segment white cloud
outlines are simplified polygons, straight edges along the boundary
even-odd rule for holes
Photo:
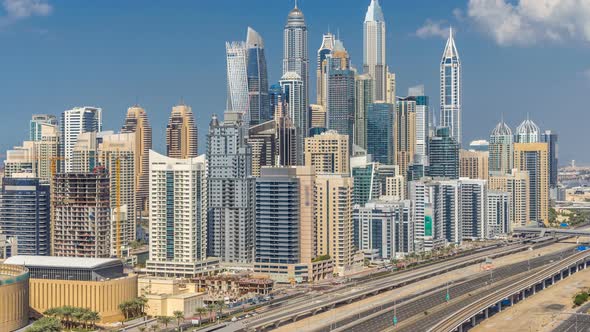
[[[543,41],[562,41],[568,39],[580,39],[590,42],[590,1],[586,0],[518,0],[514,1],[502,0],[469,0],[467,13],[468,17],[476,23],[500,45],[504,46],[511,45],[528,45]]]
[[[418,29],[415,33],[415,35],[421,38],[436,37],[447,38],[449,34],[448,28],[441,26],[446,23],[443,21],[435,21],[427,19],[424,25]]]
[[[0,25],[7,25],[23,19],[35,16],[47,16],[52,13],[53,7],[45,0],[3,0],[2,5],[5,15],[0,18]]]

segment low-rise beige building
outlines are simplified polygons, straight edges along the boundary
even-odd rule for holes
[[[198,308],[204,306],[204,293],[198,291],[196,284],[190,282],[185,279],[177,279],[150,277],[143,277],[138,279],[138,296],[145,296],[147,302],[146,313],[150,316],[173,316],[175,311],[180,311],[184,313],[185,317],[192,317]]]

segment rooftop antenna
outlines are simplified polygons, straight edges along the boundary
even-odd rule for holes
[[[295,8],[298,9],[298,0],[295,0]]]

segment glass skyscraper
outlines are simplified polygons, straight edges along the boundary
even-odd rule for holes
[[[454,138],[450,136],[450,130],[446,127],[437,128],[436,135],[430,139],[430,159],[429,176],[453,179],[459,179],[459,147],[457,142]]]
[[[461,61],[455,43],[452,29],[449,30],[449,35],[440,65],[440,85],[441,89],[440,102],[441,108],[440,121],[440,125],[449,128],[450,137],[454,137],[459,145],[462,141],[461,117],[462,119],[462,91],[461,80],[462,74]]]
[[[394,105],[387,103],[374,103],[369,105],[367,123],[367,153],[371,155],[374,161],[384,164],[393,164],[393,137],[392,131],[394,111]]]
[[[263,39],[255,30],[249,27],[248,29],[246,45],[247,47],[247,74],[249,102],[250,125],[256,125],[268,121],[272,119],[272,113],[270,108],[267,66],[265,55]]]

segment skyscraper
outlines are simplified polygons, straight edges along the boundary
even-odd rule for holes
[[[364,26],[364,39],[363,56],[364,72],[370,74],[375,81],[374,100],[384,101],[387,97],[387,76],[386,53],[386,26],[383,13],[378,0],[371,0],[365,17]]]
[[[491,174],[489,180],[489,189],[508,193],[509,197],[510,215],[509,214],[510,228],[525,226],[529,221],[530,208],[529,207],[529,176],[528,171],[520,171],[516,169],[512,169],[510,174]]]
[[[359,75],[355,78],[355,105],[354,128],[354,144],[364,149],[368,149],[367,135],[368,119],[371,114],[369,110],[370,105],[374,103],[373,94],[374,96],[374,81],[371,76],[367,74]]]
[[[309,116],[310,120],[309,122],[310,126],[308,136],[312,136],[312,129],[317,130],[326,130],[326,110],[324,106],[315,104],[311,104],[309,107]]]
[[[247,141],[252,149],[252,175],[259,178],[262,167],[269,167],[276,166],[278,159],[278,153],[277,128],[275,120],[271,120],[257,125],[252,125],[248,130],[248,136]]]
[[[302,82],[302,95],[303,97],[301,102],[304,110],[306,110],[309,104],[309,70],[308,33],[303,13],[298,7],[296,3],[294,8],[290,12],[288,16],[284,31],[283,58],[283,76],[289,72],[294,72],[298,74]],[[297,123],[296,118],[292,119]]]
[[[64,158],[61,169],[66,172],[72,171],[72,153],[79,134],[87,132],[98,132],[102,131],[102,108],[87,107],[77,107],[70,110],[67,110],[62,113],[60,124],[60,132],[61,136],[60,143],[60,156]]]
[[[406,174],[409,165],[413,163],[416,149],[416,101],[412,98],[399,98],[396,104],[396,111],[394,115],[393,126],[393,149],[394,147],[393,158],[394,164],[399,165],[401,174]]]
[[[374,161],[384,164],[392,165],[394,160],[394,146],[393,125],[395,113],[393,104],[385,103],[373,103],[369,105],[368,110],[366,133],[367,153],[371,155]]]
[[[474,179],[462,179],[458,180],[459,186],[459,217],[460,223],[459,227],[461,236],[460,237],[461,241],[468,239],[482,239],[486,238],[487,222],[487,180]]]
[[[540,130],[538,126],[531,120],[528,117],[517,127],[515,135],[516,137],[516,143],[535,143],[540,142]]]
[[[36,176],[43,182],[49,183],[51,177],[52,167],[52,163],[57,162],[59,151],[59,130],[56,124],[35,122],[34,126],[35,128],[35,138],[34,142],[36,159],[34,162]]]
[[[549,182],[550,188],[556,188],[558,184],[558,134],[550,130],[547,130],[541,134],[541,142],[547,143],[549,148],[549,168],[550,178]]]
[[[305,166],[312,166],[317,174],[335,174],[350,175],[350,165],[348,136],[340,134],[334,131],[328,131],[321,134],[311,137],[306,138],[305,143]]]
[[[493,129],[490,136],[489,147],[489,170],[490,174],[498,175],[499,174],[507,174],[511,172],[513,168],[514,151],[513,150],[514,137],[510,128],[503,120]]]
[[[440,120],[440,125],[450,129],[450,136],[454,138],[460,146],[462,142],[462,86],[461,82],[462,74],[461,61],[455,43],[452,27],[449,32],[449,36],[442,58],[440,68],[440,103],[441,107]]]
[[[149,184],[149,151],[152,147],[152,130],[145,110],[136,104],[128,109],[126,119],[120,133],[135,133],[135,146],[134,150],[135,160],[135,185],[137,202],[136,205],[138,211],[147,211]]]
[[[416,101],[415,113],[416,111],[415,130],[415,137],[416,141],[415,156],[420,160],[424,160],[428,155],[428,142],[430,129],[431,119],[429,107],[429,97],[425,95],[424,86],[422,85],[409,88],[408,95],[411,98]]]
[[[249,109],[249,103],[248,74],[248,49],[246,43],[242,42],[226,42],[227,77],[227,111],[238,112],[242,114],[245,120],[250,118]]]
[[[334,46],[335,37],[332,33],[328,33],[323,35],[322,45],[320,47],[317,53],[317,83],[316,88],[317,92],[316,99],[316,105],[326,106],[327,86],[327,56],[332,53]]]
[[[308,121],[307,110],[304,101],[304,82],[296,72],[286,72],[280,80],[280,84],[282,88],[286,106],[286,112],[291,120],[296,129],[296,134],[297,148],[296,153],[297,159],[297,165],[303,165],[303,151],[304,139],[307,135],[308,129],[307,119]]]
[[[104,258],[110,257],[111,234],[111,224],[110,193],[109,189],[110,181],[107,172],[99,168],[95,172],[87,173],[57,173],[51,189],[52,203],[52,215],[51,234],[52,256],[79,257]]]
[[[150,150],[150,202],[149,206],[150,256],[146,265],[148,273],[172,277],[182,277],[195,276],[202,269],[202,261],[206,260],[207,240],[207,196],[206,160],[204,155],[189,159],[179,159],[167,157]]]
[[[46,256],[50,255],[50,189],[48,184],[40,183],[40,178],[35,178],[33,174],[15,173],[12,178],[3,178],[0,194],[0,233],[10,238],[16,238],[17,242],[17,250],[19,255],[23,255]]]
[[[247,34],[246,47],[247,45],[247,74],[248,82],[249,104],[250,124],[253,125],[265,122],[272,119],[273,113],[270,108],[269,89],[267,66],[263,39],[258,32],[249,27]]]
[[[487,195],[487,218],[486,235],[485,237],[490,239],[502,235],[508,234],[512,232],[512,226],[510,220],[510,195],[508,192],[488,190]]]
[[[220,258],[223,262],[250,263],[254,261],[254,226],[255,180],[252,176],[252,149],[246,142],[244,126],[241,113],[231,112],[225,112],[223,122],[218,121],[217,116],[213,116],[209,126],[207,150],[208,209],[208,255]]]
[[[198,134],[191,107],[184,104],[173,106],[166,131],[167,157],[182,159],[195,158],[198,154]]]
[[[452,179],[459,179],[459,147],[455,139],[450,136],[449,128],[445,127],[436,129],[436,136],[430,138],[430,161],[429,176],[434,177],[446,177]]]
[[[489,153],[486,151],[475,151],[460,149],[460,177],[472,179],[482,179],[487,180],[489,175],[488,167],[489,163]]]
[[[529,222],[542,222],[547,224],[549,219],[549,181],[550,177],[549,172],[549,148],[547,143],[536,143],[514,143],[514,167],[521,171],[528,171],[529,179]]]

